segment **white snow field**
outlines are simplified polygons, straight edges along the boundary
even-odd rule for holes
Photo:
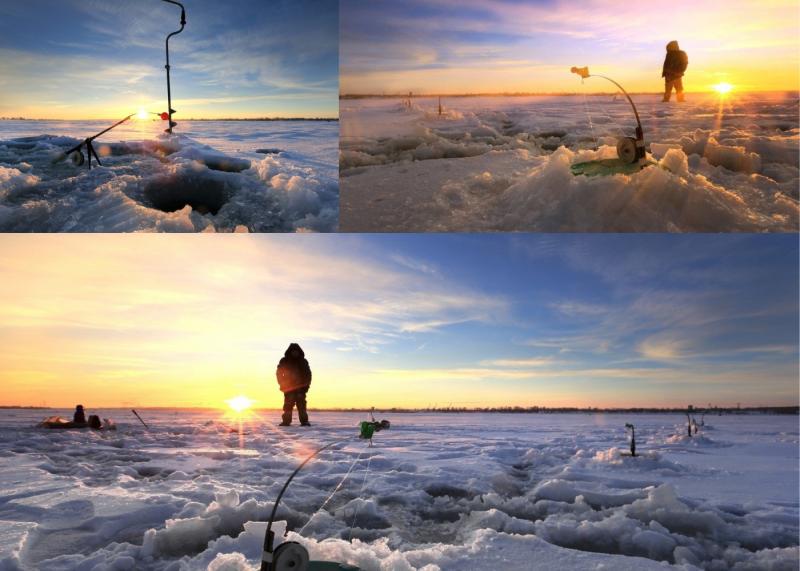
[[[641,117],[649,158],[658,164],[633,174],[589,177],[572,175],[571,163],[615,157],[617,137],[634,135],[636,123],[630,104],[620,95],[472,97],[443,98],[443,114],[438,113],[438,99],[414,97],[410,106],[397,99],[341,99],[341,230],[351,231],[731,232],[798,231],[799,203],[800,124],[797,93],[733,94],[724,99],[712,94],[689,94],[686,103],[662,103],[656,95],[633,95]]]
[[[338,223],[338,121],[180,121],[173,137],[163,133],[163,121],[135,121],[121,125],[93,142],[104,166],[78,166],[62,156],[64,151],[113,124],[113,121],[27,121],[0,121],[0,231],[68,232],[209,231],[291,232],[296,231],[336,231]]]
[[[371,570],[646,570],[796,570],[798,566],[798,417],[747,415],[707,416],[699,434],[689,438],[681,415],[497,414],[408,414],[375,414],[392,422],[391,429],[377,434],[372,449],[356,437],[323,452],[295,478],[278,510],[279,542],[288,524],[288,539],[302,542],[315,560],[333,560]],[[70,411],[0,410],[0,570],[255,570],[259,565],[266,520],[284,480],[306,455],[328,442],[357,435],[357,423],[367,415],[354,413],[311,413],[312,428],[277,428],[278,413],[261,412],[237,434],[218,411],[139,410],[151,429],[147,431],[126,409],[99,412],[118,420],[118,432],[104,432],[36,429],[31,426],[44,416]],[[628,457],[625,422],[635,423],[639,457]]]

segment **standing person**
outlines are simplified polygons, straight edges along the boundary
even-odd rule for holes
[[[284,394],[284,402],[281,426],[290,426],[292,421],[292,411],[296,404],[301,426],[310,426],[306,408],[306,394],[310,387],[312,376],[309,364],[301,347],[296,343],[291,343],[277,366],[276,375],[280,389]]]
[[[684,98],[682,78],[688,65],[688,57],[686,53],[680,49],[677,41],[670,41],[666,47],[667,52],[662,69],[662,76],[665,80],[665,92],[662,102],[670,102],[672,89],[674,88],[676,92],[678,102],[683,102]]]

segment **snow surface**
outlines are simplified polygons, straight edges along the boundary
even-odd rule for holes
[[[618,96],[465,97],[443,98],[443,115],[438,114],[438,99],[416,97],[409,108],[397,99],[341,100],[340,166],[342,179],[341,228],[346,231],[503,231],[745,232],[798,230],[800,181],[800,123],[797,93],[785,94],[735,94],[723,100],[713,95],[690,94],[684,104],[661,102],[659,96],[635,95],[650,158],[659,164],[634,174],[605,177],[572,176],[569,165],[582,161],[615,157],[616,138],[634,135],[635,119],[628,101]]]
[[[616,570],[684,569],[793,570],[798,566],[798,420],[796,416],[707,416],[698,436],[686,437],[685,418],[678,415],[378,414],[392,421],[392,428],[376,435],[374,448],[355,438],[362,413],[311,413],[313,428],[277,428],[278,413],[260,412],[240,425],[214,411],[139,410],[152,429],[148,431],[126,410],[99,411],[119,422],[118,432],[48,430],[31,427],[42,417],[70,411],[0,410],[0,570],[257,570],[267,518],[274,500],[289,473],[310,451],[338,439],[351,437],[311,462],[295,479],[278,511],[277,536],[304,543],[315,560],[336,560],[371,570],[601,569]],[[639,458],[626,457],[625,421],[636,424]]]
[[[162,133],[163,122],[139,121],[124,124],[94,141],[94,146],[104,166],[88,168],[63,159],[63,152],[111,125],[112,121],[0,121],[0,231],[89,232],[174,231],[179,232],[246,231],[255,232],[336,231],[338,224],[338,122],[298,121],[259,122],[181,121],[172,137]]]

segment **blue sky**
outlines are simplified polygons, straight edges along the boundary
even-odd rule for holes
[[[30,0],[0,3],[0,115],[19,115],[49,118],[107,118],[136,111],[141,106],[153,111],[163,111],[166,107],[164,40],[167,34],[179,28],[180,8],[159,0],[63,0]],[[174,107],[185,117],[258,116],[338,116],[338,2],[334,0],[186,0],[187,28],[170,42]]]
[[[677,0],[662,3],[609,0],[566,1],[550,0],[389,0],[341,0],[341,88],[343,93],[426,93],[573,92],[580,89],[577,78],[569,74],[569,67],[587,65],[594,71],[611,75],[631,91],[657,91],[663,87],[660,75],[667,41],[678,40],[689,53],[690,67],[686,77],[687,91],[706,91],[719,82],[731,82],[739,91],[798,89],[798,35],[800,31],[795,0],[754,3],[749,0],[733,0],[724,3]],[[609,91],[608,83],[587,84],[586,91]]]
[[[291,340],[303,344],[314,371],[313,401],[316,406],[538,405],[616,406],[755,405],[792,405],[798,402],[798,243],[795,235],[488,235],[107,236],[102,241],[89,236],[6,236],[1,240],[8,255],[0,263],[0,380],[5,388],[1,404],[51,404],[67,405],[81,394],[101,405],[212,405],[243,393],[260,406],[280,406],[274,380],[274,366]]]

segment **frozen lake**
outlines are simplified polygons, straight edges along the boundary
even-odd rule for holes
[[[342,99],[341,116],[342,231],[361,231],[726,232],[797,231],[800,212],[798,207],[800,147],[798,93],[776,93],[732,94],[724,99],[712,94],[690,94],[685,104],[663,104],[656,95],[633,95],[643,126],[649,159],[656,164],[634,174],[590,177],[572,175],[569,167],[576,162],[616,157],[616,138],[633,135],[636,122],[630,105],[622,96],[443,97],[441,115],[437,98],[413,98],[410,104],[399,99]]]
[[[173,231],[239,231],[262,232],[335,231],[338,224],[338,121],[180,121],[173,138],[163,135],[164,122],[132,120],[97,139],[94,145],[104,166],[78,166],[62,153],[86,138],[110,126],[114,121],[0,121],[0,231],[83,232]]]
[[[682,415],[494,414],[377,414],[392,421],[392,429],[377,434],[373,448],[357,438],[357,424],[367,415],[354,413],[311,413],[311,429],[278,429],[278,413],[260,412],[242,422],[242,432],[230,432],[240,424],[216,411],[139,410],[151,428],[147,430],[126,410],[99,411],[119,422],[118,432],[64,431],[32,428],[44,416],[71,412],[44,410],[0,410],[0,569],[257,570],[265,524],[274,500],[287,475],[309,452],[337,439],[350,438],[312,461],[295,479],[278,511],[278,519],[289,524],[288,538],[305,544],[314,559],[341,561],[372,570],[598,569],[633,570],[662,569],[796,569],[798,564],[798,418],[794,416],[738,415],[705,417],[698,434],[689,439]],[[636,424],[638,458],[627,457],[626,421]]]

